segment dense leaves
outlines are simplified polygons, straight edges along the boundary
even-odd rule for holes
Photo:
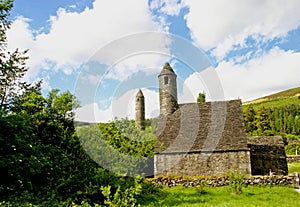
[[[255,110],[253,106],[249,105],[244,111],[245,128],[248,135],[264,135],[281,134],[279,135],[285,134],[289,134],[297,136],[300,136],[300,105],[295,105],[293,104],[282,107],[266,108],[262,106]]]
[[[154,189],[142,179],[128,177],[112,173],[98,165],[86,152],[82,146],[88,146],[89,142],[81,143],[76,134],[73,119],[73,111],[79,105],[74,95],[67,91],[62,93],[55,89],[49,92],[48,96],[44,97],[41,93],[41,82],[30,84],[24,81],[24,77],[28,69],[25,63],[27,59],[26,52],[15,51],[11,52],[6,51],[6,30],[10,27],[7,18],[13,2],[9,0],[0,0],[0,124],[0,205],[11,206],[74,206],[79,205],[86,206],[113,205],[123,203],[133,206],[144,200],[149,190]],[[124,154],[128,153],[137,157],[142,155],[139,150],[134,150],[134,144],[145,151],[142,157],[150,155],[152,148],[140,144],[136,141],[127,140],[128,144],[114,150],[121,150]],[[107,139],[112,146],[120,146],[123,144],[112,138]],[[107,128],[106,134],[116,133],[115,128]],[[123,131],[127,131],[127,125],[123,126],[121,122],[118,127],[124,127]],[[102,137],[95,134],[94,138],[96,142]],[[131,127],[127,133],[135,132]],[[131,139],[136,137],[132,134]],[[123,139],[124,135],[118,136]],[[145,136],[138,133],[136,135]]]
[[[287,98],[280,98],[273,100],[251,105],[244,107],[244,113],[245,129],[248,136],[265,135],[281,135],[284,139],[286,154],[291,155],[300,154],[300,142],[296,140],[300,140],[300,102],[298,97],[289,97]]]
[[[204,92],[203,93],[199,93],[197,99],[197,103],[201,103],[206,101],[206,96]]]
[[[21,51],[21,52],[17,49],[14,51],[7,51],[6,38],[6,31],[9,27],[10,23],[7,19],[9,12],[13,5],[11,0],[1,0],[0,3],[0,64],[0,110],[9,110],[14,99],[21,93],[30,89],[30,84],[28,84],[22,80],[28,70],[26,66],[26,61],[28,58],[26,55],[27,51]]]
[[[142,131],[136,128],[133,122],[127,119],[120,120],[116,120],[110,123],[101,123],[97,125],[85,126],[80,127],[77,129],[77,133],[84,148],[89,155],[101,166],[116,173],[121,174],[130,175],[130,176],[143,174],[154,154],[154,145],[157,139],[153,133],[151,127],[148,126],[146,131]]]

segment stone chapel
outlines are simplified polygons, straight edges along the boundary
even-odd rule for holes
[[[178,104],[177,99],[177,76],[169,63],[166,63],[158,76],[159,86],[159,91],[160,113],[156,133],[159,141],[156,146],[154,160],[152,160],[154,175],[175,176],[221,175],[232,171],[237,170],[245,174],[260,175],[268,174],[270,168],[278,174],[287,174],[287,165],[283,142],[281,136],[271,137],[247,137],[245,132],[242,105],[241,100],[221,101],[214,102],[196,103]],[[145,97],[140,89],[136,96],[136,124],[139,129],[145,130]]]

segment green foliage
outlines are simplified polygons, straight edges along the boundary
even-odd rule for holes
[[[286,98],[299,96],[297,95],[300,94],[300,87],[296,87],[298,88],[287,89],[289,90],[282,91],[278,93],[273,94],[262,98],[263,99],[272,100],[280,98]]]
[[[204,92],[203,93],[199,93],[197,99],[197,103],[202,103],[206,101],[206,96]]]
[[[233,171],[232,171],[228,173],[228,180],[229,178],[230,185],[234,194],[239,195],[243,193],[242,188],[244,185],[243,183],[245,178],[245,174],[244,174],[237,170]]]
[[[277,98],[286,94],[283,92],[282,93],[275,95],[272,100],[265,101],[258,103],[250,104],[243,107],[244,113],[245,128],[248,136],[260,136],[281,135],[283,138],[285,146],[285,150],[287,155],[294,155],[296,151],[300,153],[300,149],[299,144],[288,144],[289,140],[300,140],[300,103],[298,97]],[[299,91],[300,88],[288,90],[287,94],[294,94]]]
[[[296,155],[296,151],[299,156],[300,152],[300,143],[293,143],[295,144],[290,144],[285,146],[285,150],[287,155]]]
[[[156,133],[158,118],[152,118],[150,119],[146,119],[145,123],[146,127],[146,129],[147,131],[153,133],[151,134],[156,134]]]
[[[257,125],[256,127],[255,121],[256,113],[252,105],[249,105],[244,112],[244,116],[245,126],[246,133],[250,134],[251,133],[257,130]]]
[[[63,118],[52,112],[52,108],[57,105],[53,102],[57,99],[60,100],[70,92],[65,92],[60,95],[56,94],[56,98],[49,102],[49,98],[43,98],[40,94],[32,93],[20,100],[19,107],[9,115],[1,116],[1,133],[0,137],[1,147],[1,160],[0,167],[3,180],[1,178],[1,194],[6,195],[13,194],[19,196],[26,190],[34,194],[56,192],[49,197],[55,199],[58,193],[61,198],[67,198],[75,193],[85,179],[81,174],[85,168],[93,163],[87,156],[81,147],[80,142],[74,134],[73,118],[64,116]],[[67,109],[64,109],[65,105],[60,105],[60,110],[65,110],[69,113]],[[89,174],[89,168],[84,171]],[[70,99],[71,103],[76,100]]]
[[[257,131],[259,135],[263,135],[264,132],[271,129],[270,124],[270,116],[269,112],[266,108],[262,106],[258,110],[255,117],[255,125],[257,129]]]
[[[288,139],[296,139],[296,136],[300,136],[300,103],[298,99],[296,99],[298,103],[289,105],[290,104],[285,104],[278,106],[277,105],[270,107],[267,103],[269,102],[263,102],[259,104],[253,104],[244,106],[244,116],[246,131],[249,136],[256,135],[289,135],[285,137]],[[255,118],[253,120],[253,114],[255,114]],[[281,100],[286,100],[285,98]]]
[[[111,195],[111,186],[101,187],[102,192],[105,197],[105,199],[104,203],[111,207],[127,207],[132,206],[130,207],[138,206],[136,197],[142,193],[142,189],[141,178],[137,177],[135,179],[135,186],[128,188],[123,192],[122,193],[121,188],[119,185],[114,195]]]
[[[13,1],[11,0],[1,0],[0,3],[0,41],[1,43],[6,41],[6,31],[9,27],[10,23],[7,19],[9,15],[9,13],[13,6]],[[3,47],[3,45],[0,46]],[[2,47],[1,50],[3,49]]]
[[[300,162],[290,162],[288,163],[288,167],[289,175],[291,173],[298,172],[300,175]]]
[[[92,143],[97,145],[92,146],[100,147],[97,152],[106,153],[97,142],[90,142],[84,139],[80,140],[76,136],[70,111],[76,107],[77,103],[76,99],[68,91],[60,94],[56,90],[49,93],[49,96],[45,98],[39,94],[34,92],[20,99],[18,105],[10,116],[6,114],[0,117],[0,143],[1,155],[0,166],[1,174],[0,189],[1,199],[9,203],[32,206],[43,203],[43,206],[55,206],[59,205],[68,206],[73,203],[77,205],[88,206],[91,204],[103,204],[104,198],[101,188],[105,189],[105,186],[110,186],[112,194],[117,198],[111,202],[136,203],[146,199],[146,194],[140,196],[141,187],[145,182],[140,179],[138,184],[133,178],[113,174],[98,166],[86,153],[80,142],[85,146]],[[132,150],[128,150],[122,146],[122,142],[115,141],[125,155],[125,153],[143,158],[153,154],[153,133],[152,137],[142,130],[138,132],[131,128],[132,122],[128,120],[117,121],[113,124],[105,124],[107,128],[106,134],[115,133],[117,124],[124,134],[131,133],[141,137],[132,137],[124,139],[129,143],[125,144]],[[97,141],[101,135],[98,125],[94,125],[96,128],[94,135],[91,127],[85,132],[96,136],[91,136],[93,141]],[[138,149],[134,149],[134,145],[139,143],[138,140],[146,141],[138,145]],[[152,188],[149,185],[141,191],[147,191]],[[127,137],[119,133],[117,137],[122,138]],[[115,162],[109,156],[107,162]],[[125,162],[123,166],[128,168],[128,162]],[[81,130],[86,129],[86,126],[78,128]],[[134,170],[137,166],[133,165]],[[104,157],[108,154],[102,154]]]
[[[197,191],[199,194],[200,195],[207,193],[206,189],[207,183],[205,182],[200,182],[199,184],[194,187],[198,190]]]
[[[29,90],[30,85],[23,81],[21,81],[28,69],[25,64],[25,62],[28,58],[26,55],[27,51],[19,52],[18,48],[14,51],[10,52],[7,51],[6,36],[6,31],[9,27],[10,23],[7,19],[10,11],[13,5],[11,0],[1,0],[0,3],[0,110],[9,111],[13,101],[15,97],[17,97],[20,93],[20,92]]]
[[[74,95],[69,92],[60,93],[57,89],[50,91],[47,97],[41,96],[41,81],[34,85],[21,81],[28,69],[24,63],[27,59],[26,52],[6,52],[6,47],[3,43],[6,39],[6,29],[10,27],[7,18],[12,7],[12,1],[0,0],[0,7],[0,125],[0,206],[103,206],[105,198],[101,191],[108,185],[114,198],[110,202],[125,205],[130,204],[134,205],[147,199],[145,193],[157,190],[142,179],[138,179],[139,182],[132,178],[114,174],[98,166],[87,154],[81,144],[91,147],[89,143],[97,144],[98,139],[105,136],[98,136],[99,126],[96,125],[98,131],[86,131],[92,134],[92,143],[84,139],[80,140],[76,134],[73,119],[73,112],[79,105]],[[110,140],[113,146],[118,146],[122,153],[144,158],[153,154],[153,147],[154,139],[145,132],[134,131],[128,120],[123,123],[117,122],[102,131],[111,139],[104,140],[106,144]],[[124,135],[109,136],[110,133],[114,133],[117,125]],[[126,137],[125,142],[127,147],[123,147],[123,142],[118,142],[118,138]],[[99,147],[100,151],[105,148],[101,145],[93,147]],[[141,148],[137,151],[134,146]],[[147,144],[138,144],[143,141]]]
[[[97,125],[78,127],[77,134],[81,142],[83,147],[96,162],[107,169],[119,174],[132,175],[140,175],[147,166],[148,161],[154,154],[154,146],[157,140],[156,136],[153,134],[151,129],[143,131],[136,128],[133,121],[126,119],[116,120],[110,123],[101,123]]]

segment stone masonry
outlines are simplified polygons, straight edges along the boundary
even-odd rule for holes
[[[251,166],[253,175],[268,175],[271,168],[276,174],[281,174],[286,175],[288,172],[287,161],[284,146],[283,140],[281,136],[266,136],[262,137],[248,137],[248,146],[251,150]]]
[[[212,102],[189,104],[180,105],[179,109],[164,119],[160,117],[158,124],[157,133],[160,143],[157,144],[156,150],[154,171],[155,175],[182,175],[186,176],[205,175],[217,175],[226,173],[237,169],[246,174],[251,174],[250,159],[250,151],[247,145],[247,140],[245,132],[243,129],[243,117],[240,99],[235,101],[219,102]]]
[[[268,174],[271,168],[276,174],[287,174],[287,165],[283,142],[281,137],[253,137],[247,138],[245,134],[242,106],[241,100],[198,103],[177,104],[177,94],[176,75],[174,71],[167,62],[158,77],[159,81],[159,86],[160,114],[158,121],[156,133],[159,140],[155,148],[155,154],[153,162],[154,170],[153,174],[156,176],[179,176],[220,175],[237,170],[245,174],[263,175]],[[136,97],[136,121],[137,127],[143,129],[145,116],[144,105],[144,98],[140,90]]]
[[[146,129],[145,128],[145,103],[144,96],[141,90],[139,90],[136,95],[135,104],[136,102],[135,107],[136,123],[136,127],[142,130]]]

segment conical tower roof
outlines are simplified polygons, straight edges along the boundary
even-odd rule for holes
[[[144,97],[144,96],[141,89],[139,89],[138,93],[137,91],[136,97]]]
[[[174,72],[174,71],[168,62],[166,62],[160,74],[159,75],[159,76],[164,75],[176,75]]]

